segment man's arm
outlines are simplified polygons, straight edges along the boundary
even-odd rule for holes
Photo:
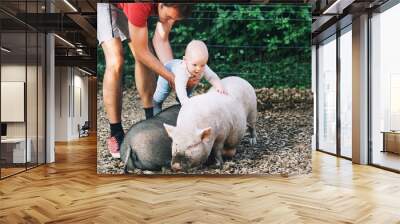
[[[170,24],[166,23],[162,24],[161,22],[157,22],[157,23],[154,35],[152,41],[155,51],[158,57],[163,64],[173,59],[173,54],[172,49],[170,45],[169,38],[169,34],[171,30],[173,24]]]
[[[135,60],[138,60],[155,72],[165,78],[174,88],[174,77],[173,73],[169,72],[164,66],[151,52],[148,46],[148,31],[147,26],[142,27],[138,27],[133,25],[129,22],[129,29],[130,37],[135,53]]]

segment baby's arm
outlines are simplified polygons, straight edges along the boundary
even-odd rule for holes
[[[208,65],[207,64],[205,68],[204,75],[205,79],[220,93],[227,94],[227,93],[224,88],[220,79],[216,73],[210,69]]]
[[[187,95],[187,90],[186,88],[188,80],[188,76],[186,75],[184,70],[179,70],[174,72],[175,76],[175,88],[177,96],[179,100],[182,105],[189,99]]]

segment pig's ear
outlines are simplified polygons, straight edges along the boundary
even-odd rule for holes
[[[210,139],[211,133],[211,127],[207,127],[209,128],[202,129],[200,132],[201,140],[204,141],[208,141]]]
[[[174,126],[169,125],[165,123],[163,124],[164,126],[166,131],[171,138],[172,138],[175,128]]]

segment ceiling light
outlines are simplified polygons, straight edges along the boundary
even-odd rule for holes
[[[65,39],[60,36],[56,34],[53,35],[68,45],[74,48],[75,48],[75,45]]]
[[[89,76],[93,75],[89,72],[78,67],[79,70],[86,74],[91,75]]]
[[[70,8],[76,12],[78,12],[78,11],[68,0],[64,0],[64,1]]]
[[[77,48],[76,51],[78,54],[79,55],[87,55],[87,54],[83,49],[79,48]]]
[[[4,47],[1,47],[1,51],[3,51],[7,53],[10,53],[12,51]]]
[[[337,0],[325,10],[324,11],[322,14],[342,14],[344,9],[346,8],[354,2],[356,0]]]

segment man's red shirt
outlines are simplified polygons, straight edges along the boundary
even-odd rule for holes
[[[138,27],[142,27],[146,26],[149,15],[150,16],[156,12],[157,8],[157,4],[153,3],[117,3],[117,7],[123,10],[128,19],[129,22]]]

